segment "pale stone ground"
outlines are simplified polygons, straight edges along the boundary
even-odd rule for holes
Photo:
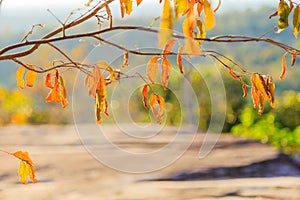
[[[229,135],[222,134],[218,143],[210,154],[203,159],[198,159],[198,153],[204,134],[199,134],[190,148],[186,151],[182,157],[170,166],[156,172],[138,175],[122,173],[105,166],[91,156],[82,145],[74,126],[11,126],[0,128],[0,147],[13,152],[17,150],[28,150],[35,164],[37,176],[40,183],[23,185],[18,182],[17,170],[19,163],[16,159],[4,154],[0,154],[0,200],[5,199],[39,200],[44,199],[81,199],[136,200],[165,199],[169,200],[194,199],[233,199],[279,199],[296,200],[300,199],[300,169],[284,157],[276,160],[277,152],[271,147],[251,141]],[[135,143],[131,141],[122,139],[119,146],[139,150],[155,148],[168,140],[168,134],[158,140],[153,139],[147,143]],[[118,141],[118,134],[112,130],[112,136]],[[105,126],[108,132],[112,128]]]

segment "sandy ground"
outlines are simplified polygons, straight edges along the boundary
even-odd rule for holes
[[[119,172],[104,165],[87,152],[83,146],[74,126],[25,126],[11,126],[0,128],[0,147],[10,151],[25,150],[29,152],[36,167],[36,172],[39,183],[35,184],[21,185],[18,180],[17,169],[20,161],[5,154],[0,154],[0,199],[20,199],[24,200],[59,199],[106,199],[131,200],[164,199],[172,200],[191,199],[276,199],[300,199],[300,169],[286,157],[278,157],[278,152],[272,148],[266,145],[225,134],[222,134],[217,144],[211,153],[203,159],[198,158],[199,149],[205,135],[199,133],[190,148],[185,152],[181,158],[166,168],[150,173],[135,174]],[[146,143],[141,143],[131,139],[123,139],[114,127],[104,126],[105,132],[111,132],[110,137],[123,148],[137,151],[154,150],[168,142],[171,137],[172,128],[162,137],[157,139],[153,138]],[[145,165],[148,163],[130,163],[134,165]],[[126,159],[119,162],[126,164]],[[110,149],[105,149],[109,155]]]

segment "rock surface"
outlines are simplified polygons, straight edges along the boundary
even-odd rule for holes
[[[39,183],[23,185],[18,182],[17,170],[19,161],[14,158],[4,154],[0,154],[0,200],[9,199],[37,200],[44,199],[79,199],[136,200],[165,199],[170,200],[195,199],[273,199],[279,199],[296,200],[300,199],[300,168],[288,156],[278,153],[275,149],[260,143],[226,134],[222,134],[212,152],[202,159],[198,159],[199,149],[206,134],[197,134],[193,143],[176,162],[160,170],[151,173],[135,174],[125,173],[109,168],[93,157],[83,146],[74,126],[25,126],[10,126],[0,128],[0,147],[12,152],[19,150],[28,151],[35,164],[37,176]],[[105,132],[109,133],[112,140],[122,148],[129,150],[141,151],[155,150],[170,141],[172,133],[172,128],[158,139],[152,138],[147,142],[141,143],[131,138],[119,137],[122,133],[115,131],[115,127],[104,126]],[[125,164],[127,160],[119,160]],[[109,153],[109,148],[105,150]]]

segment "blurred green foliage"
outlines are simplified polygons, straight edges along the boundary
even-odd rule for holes
[[[63,109],[59,107],[59,105],[52,104],[46,105],[43,101],[44,106],[39,106],[42,104],[37,101],[34,97],[28,90],[14,89],[7,90],[0,86],[0,126],[2,126],[11,123],[21,124],[25,123],[38,124],[48,123],[59,124],[65,124],[70,122],[70,113]]]
[[[249,106],[244,109],[239,117],[240,123],[232,128],[231,132],[236,135],[246,136],[246,137],[261,141],[261,142],[270,144],[286,153],[291,153],[300,154],[300,93],[293,91],[288,91],[283,93],[283,95],[276,100],[276,108],[272,109],[271,110],[268,106],[265,110],[262,116],[260,116],[256,113],[257,111]]]

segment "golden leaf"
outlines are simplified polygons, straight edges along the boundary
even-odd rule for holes
[[[64,107],[68,106],[68,102],[66,96],[67,98],[67,90],[65,85],[65,81],[63,77],[61,76],[59,76],[60,80],[60,87],[61,103],[63,108],[66,108]]]
[[[29,183],[27,181],[28,175],[34,184],[35,182],[36,184],[37,180],[35,177],[35,171],[33,165],[33,163],[28,154],[28,152],[16,151],[18,152],[13,153],[12,155],[16,157],[21,160],[20,162],[20,166],[18,171],[18,175],[19,173],[21,183],[25,184]]]
[[[142,1],[143,0],[137,0],[137,6],[139,6]]]
[[[159,44],[157,44],[161,47],[165,45],[168,40],[172,37],[173,27],[173,21],[172,8],[170,4],[170,0],[165,0],[164,3],[163,9],[160,26],[159,35]]]
[[[211,6],[208,0],[204,0],[204,7],[205,19],[205,23],[206,27],[208,30],[213,28],[215,24],[215,20],[213,11],[212,10]]]
[[[33,87],[34,84],[36,79],[37,73],[37,72],[30,70],[29,70],[26,75],[25,77],[26,81],[26,86],[29,87]],[[31,65],[27,66],[31,69],[35,70],[36,68],[35,66]]]
[[[277,32],[279,33],[285,29],[289,26],[288,22],[288,18],[290,13],[290,8],[288,4],[283,0],[280,0],[280,2],[278,6],[278,10],[277,12],[280,17],[278,20],[278,30]]]
[[[20,161],[20,165],[18,171],[19,176],[20,178],[20,182],[23,184],[27,184],[28,182],[27,183],[27,178],[29,174],[28,170],[27,169],[26,164],[22,161]]]
[[[176,0],[174,3],[175,7],[175,11],[176,19],[177,19],[182,16],[187,12],[188,8],[188,0]]]
[[[123,61],[122,68],[124,68],[128,66],[129,66],[128,60],[129,54],[128,56],[128,51],[125,50],[124,52]]]
[[[18,88],[19,87],[22,89],[24,89],[25,83],[23,78],[25,71],[25,70],[24,66],[20,66],[16,72],[16,76]]]
[[[158,123],[160,124],[162,121],[162,117],[164,116],[166,105],[164,100],[160,95],[154,94],[152,93],[150,96],[149,103],[152,110],[153,114],[157,120],[157,124]],[[159,107],[159,112],[157,112],[156,105],[160,106]]]

